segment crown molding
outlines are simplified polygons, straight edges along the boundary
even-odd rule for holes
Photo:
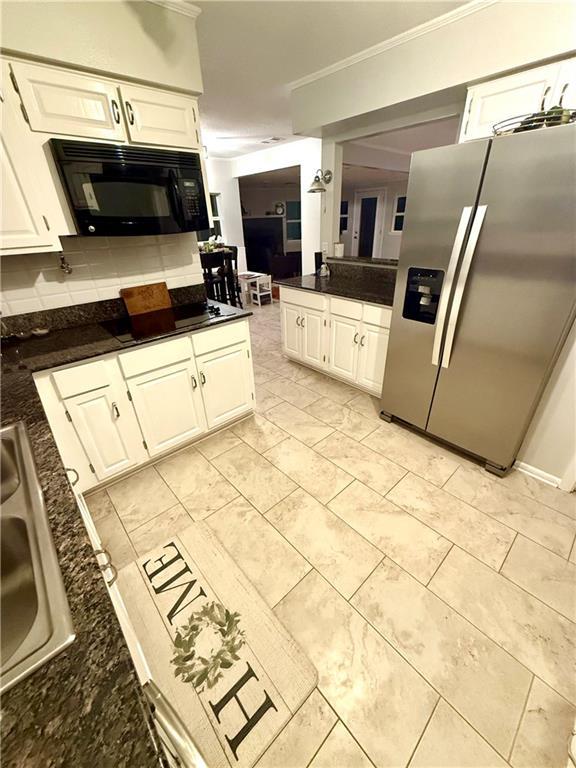
[[[349,57],[287,84],[288,89],[292,91],[298,88],[311,83],[373,57],[393,48],[425,35],[500,2],[502,0],[472,0],[468,3],[422,24],[405,31],[395,36],[363,50]]]
[[[167,9],[185,16],[196,19],[201,13],[201,9],[193,4],[188,0],[146,0],[150,3]]]

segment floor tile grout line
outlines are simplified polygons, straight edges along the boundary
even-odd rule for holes
[[[574,564],[572,560],[571,559],[572,555],[576,553],[576,534],[571,548],[567,558],[566,558],[569,563]]]
[[[445,561],[455,545],[452,541],[450,546],[438,565],[435,569],[433,574],[430,577],[427,582],[424,586],[428,588],[433,579],[439,571],[441,567]]]
[[[309,767],[313,762],[316,757],[322,748],[326,743],[339,722],[341,722],[338,717],[330,728],[325,736],[306,764],[305,768],[309,768]]]
[[[512,742],[507,758],[508,762],[509,762],[512,756],[515,745],[524,719],[527,708],[528,703],[533,686],[536,677],[534,673],[532,676],[521,712]]]
[[[430,724],[439,705],[442,700],[442,696],[439,695],[419,737],[418,738],[414,747],[406,764],[406,768],[410,768],[410,765],[419,746]]]
[[[516,532],[516,534],[513,539],[499,568],[497,572],[504,577],[506,575],[502,573],[502,570],[510,553],[512,550],[517,540],[520,533]]]
[[[281,598],[272,606],[269,607],[273,611],[278,607],[280,603],[298,587],[307,576],[315,570],[312,566],[311,569],[305,574],[287,591],[285,595]]]
[[[385,559],[386,559],[387,555],[383,554],[379,561],[370,572],[357,588],[350,596],[347,600],[350,604],[352,600],[358,592],[362,587],[374,573],[382,564]]]

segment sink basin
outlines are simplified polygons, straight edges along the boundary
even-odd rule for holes
[[[68,645],[75,638],[66,596],[30,445],[23,422],[0,429],[1,447],[0,575],[0,692],[4,692]]]

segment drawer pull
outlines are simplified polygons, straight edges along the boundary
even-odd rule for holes
[[[191,379],[192,381],[192,386],[194,390],[196,389],[198,385],[195,376],[192,375]]]
[[[114,122],[118,124],[120,123],[120,113],[118,104],[115,99],[111,99],[111,104]]]
[[[120,413],[117,405],[116,402],[112,402],[112,408],[114,415],[116,419],[120,418]]]
[[[300,324],[303,329],[305,326],[305,321],[304,323],[305,318],[303,316],[301,319],[300,317],[301,322]]]
[[[358,343],[358,337],[359,335],[357,331],[354,336],[353,343],[356,344]]]
[[[203,372],[200,372],[201,385],[202,383],[203,387],[206,383],[206,378]]]
[[[365,335],[363,335],[360,340],[360,347],[364,347],[364,345]]]

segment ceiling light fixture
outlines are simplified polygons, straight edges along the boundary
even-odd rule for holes
[[[314,177],[314,179],[309,189],[308,188],[308,193],[321,193],[326,191],[326,185],[332,181],[333,175],[332,171],[328,170],[324,171],[318,169]]]

